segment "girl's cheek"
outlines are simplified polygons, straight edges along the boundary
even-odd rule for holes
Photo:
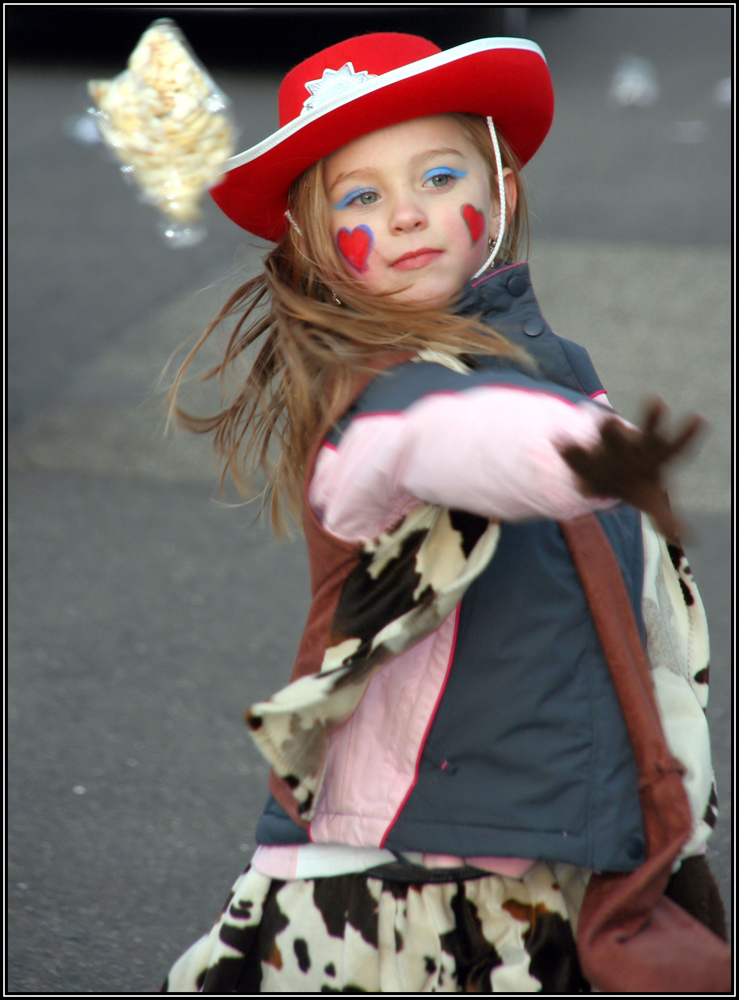
[[[486,230],[486,220],[483,211],[470,204],[464,204],[460,211],[467,228],[471,248],[476,245]]]
[[[336,235],[336,241],[338,250],[343,259],[357,272],[361,274],[367,271],[368,263],[368,258],[374,244],[374,234],[368,225],[362,224],[353,229],[341,228]]]

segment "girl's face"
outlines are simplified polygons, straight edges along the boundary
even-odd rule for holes
[[[457,121],[450,116],[441,115],[417,119],[375,131],[345,146],[325,159],[324,179],[330,207],[330,233],[349,272],[374,292],[397,292],[398,301],[433,304],[448,300],[461,290],[488,257],[488,237],[497,238],[499,223],[498,199],[491,194],[489,167]],[[510,211],[514,208],[515,188],[510,170],[505,169],[506,195]]]

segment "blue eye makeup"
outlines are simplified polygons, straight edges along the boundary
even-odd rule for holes
[[[377,193],[374,189],[358,188],[351,191],[332,207],[336,210],[341,210],[347,207],[353,202],[364,195],[377,195]],[[360,204],[372,204],[372,201],[366,201],[364,202],[360,202]]]
[[[444,166],[434,168],[426,172],[423,177],[423,183],[437,176],[451,177],[455,179],[461,179],[467,175],[467,171],[459,170]]]

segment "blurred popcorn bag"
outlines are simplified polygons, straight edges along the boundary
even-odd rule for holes
[[[95,117],[103,139],[114,151],[126,173],[136,181],[145,198],[164,213],[169,224],[165,234],[175,243],[197,242],[189,225],[200,219],[199,202],[204,192],[222,177],[226,161],[234,152],[235,130],[228,111],[228,99],[221,93],[191,52],[182,34],[172,20],[162,19],[153,23],[140,39],[128,62],[128,69],[110,81],[90,80],[87,88],[97,107],[89,110]]]

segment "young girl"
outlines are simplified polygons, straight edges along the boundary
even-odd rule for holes
[[[237,882],[216,926],[176,962],[162,990],[173,992],[588,992],[573,942],[579,908],[591,871],[631,872],[644,863],[645,845],[634,754],[590,609],[559,524],[595,511],[621,572],[650,664],[667,741],[681,761],[694,824],[669,890],[721,932],[720,900],[702,854],[716,814],[706,721],[708,645],[703,612],[661,485],[661,465],[684,448],[697,429],[694,421],[672,442],[659,433],[659,409],[653,407],[643,434],[616,418],[585,350],[553,334],[539,310],[520,251],[527,218],[520,171],[546,137],[554,109],[550,77],[540,49],[524,39],[482,39],[445,52],[417,36],[375,33],[334,45],[293,68],[280,87],[280,131],[234,160],[213,198],[238,225],[277,244],[266,257],[263,274],[237,291],[184,363],[172,392],[172,413],[193,431],[213,432],[227,472],[245,487],[259,466],[265,472],[275,528],[291,513],[302,521],[310,558],[313,601],[289,686],[247,713],[249,728],[274,769],[251,864]],[[195,418],[175,404],[181,376],[219,321],[239,316],[222,363],[205,377],[231,374],[252,344],[259,350],[247,375],[213,418]]]

